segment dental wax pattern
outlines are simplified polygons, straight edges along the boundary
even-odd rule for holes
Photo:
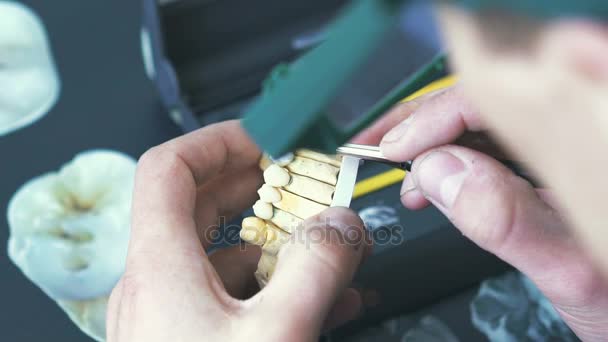
[[[297,150],[294,157],[290,157],[291,162],[279,166],[266,156],[261,159],[259,164],[264,173],[265,183],[258,192],[260,199],[254,206],[254,212],[257,217],[251,217],[244,219],[240,236],[245,241],[262,247],[262,253],[255,276],[260,286],[265,286],[274,272],[279,251],[290,239],[293,232],[308,218],[318,214],[329,207],[334,193],[340,167],[341,159],[307,150]]]
[[[103,150],[95,150],[79,154],[57,172],[50,172],[27,182],[14,194],[9,203],[7,212],[10,234],[8,245],[8,255],[26,276],[61,306],[81,329],[98,340],[104,340],[105,303],[112,289],[123,273],[128,245],[131,197],[136,163],[134,159],[119,152]]]
[[[50,49],[46,31],[39,17],[25,6],[17,2],[9,1],[0,1],[0,136],[4,135],[28,125],[45,116],[58,99],[60,90],[60,84],[59,79]]]

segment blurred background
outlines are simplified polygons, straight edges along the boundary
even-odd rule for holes
[[[140,39],[142,4],[137,1],[56,1],[34,0],[22,2],[39,15],[45,26],[61,82],[61,92],[57,102],[47,115],[31,125],[0,137],[0,155],[4,156],[0,180],[0,206],[2,213],[0,240],[5,247],[9,233],[6,217],[7,204],[14,192],[25,182],[44,173],[55,171],[83,150],[106,148],[121,151],[136,158],[147,149],[181,133],[179,128],[170,120],[159,99],[155,86],[146,76],[142,59]],[[21,272],[8,258],[4,246],[0,260],[0,294],[4,309],[0,311],[2,329],[0,339],[4,341],[91,341],[68,318],[60,308],[28,279]]]

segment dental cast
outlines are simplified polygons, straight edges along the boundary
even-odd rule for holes
[[[10,1],[0,1],[0,136],[8,133],[30,124],[44,116],[57,101],[60,90],[60,84],[54,63],[45,29],[39,18],[28,8],[18,2]]]
[[[129,233],[131,194],[135,169],[135,160],[119,152],[99,150],[78,154],[72,161],[63,166],[59,172],[50,172],[26,182],[10,200],[7,213],[10,230],[8,246],[8,255],[27,277],[58,303],[83,330],[98,339],[102,339],[106,332],[100,331],[99,322],[104,322],[105,304],[108,295],[124,271]]]
[[[261,287],[265,286],[273,274],[279,251],[304,220],[321,212],[327,208],[331,202],[341,162],[338,158],[307,150],[299,150],[289,159],[289,163],[277,164],[267,157],[263,157],[259,163],[264,172],[265,183],[258,191],[260,198],[253,206],[255,216],[243,219],[240,237],[245,241],[262,247],[262,253],[255,276]]]

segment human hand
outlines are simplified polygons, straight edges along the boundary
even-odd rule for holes
[[[272,279],[263,290],[247,299],[260,250],[250,246],[242,252],[238,247],[207,255],[205,250],[209,245],[209,239],[219,217],[233,215],[251,206],[262,179],[257,164],[261,153],[247,137],[237,120],[207,127],[154,148],[144,154],[138,164],[133,201],[131,237],[125,273],[112,293],[108,309],[107,336],[108,341],[182,341],[219,340],[315,341],[323,328],[335,325],[355,317],[361,309],[361,298],[355,290],[347,288],[366,248],[345,244],[339,239],[319,239],[319,234],[330,232],[337,238],[348,229],[355,229],[362,233],[363,223],[354,213],[342,208],[333,208],[305,222],[302,234],[288,243],[280,252],[276,269]]]
[[[552,302],[559,313],[578,336],[584,340],[604,340],[608,334],[608,284],[583,247],[576,241],[555,200],[547,190],[535,189],[528,183],[515,175],[489,155],[452,142],[465,142],[467,146],[475,145],[494,156],[497,147],[482,140],[469,139],[486,128],[478,112],[465,99],[460,88],[456,87],[432,93],[413,102],[401,104],[354,140],[359,143],[380,144],[384,155],[395,161],[414,160],[411,174],[406,177],[401,192],[401,202],[410,209],[421,209],[432,203],[449,218],[462,233],[481,247],[493,253],[526,274]]]

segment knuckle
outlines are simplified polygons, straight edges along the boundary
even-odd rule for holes
[[[163,144],[152,148],[145,152],[140,158],[138,162],[137,169],[138,173],[141,174],[151,175],[159,177],[176,175],[183,166],[183,162],[179,155],[175,152],[167,145]]]
[[[459,84],[450,88],[440,95],[441,99],[439,101],[444,104],[448,105],[452,108],[457,111],[459,115],[469,128],[477,129],[481,129],[483,125],[477,110],[466,97],[464,90]]]

